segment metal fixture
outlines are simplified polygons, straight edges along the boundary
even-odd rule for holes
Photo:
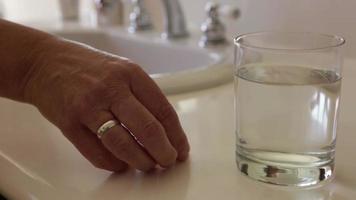
[[[61,0],[59,1],[60,5],[60,9],[62,17],[62,20],[67,21],[74,21],[79,19],[79,0]]]
[[[161,0],[163,5],[164,17],[163,22],[164,26],[164,30],[162,34],[162,38],[169,39],[184,38],[189,35],[187,31],[185,18],[183,11],[179,2],[179,0]],[[130,14],[130,19],[129,32],[133,33],[138,31],[147,30],[152,28],[152,23],[148,14],[143,4],[143,0],[130,0],[133,4],[133,10]]]
[[[230,4],[221,4],[223,5],[219,6],[219,12],[220,16],[231,20],[236,20],[240,17],[241,13],[240,9],[237,7]]]
[[[208,18],[207,17],[206,21],[202,23],[201,28],[202,33],[203,31],[203,35],[200,40],[199,44],[201,47],[205,47],[219,45],[226,44],[226,32],[225,25],[220,21],[219,14],[219,4],[211,2],[209,2],[206,6],[205,10],[206,10]]]
[[[176,38],[183,38],[188,36],[189,35],[187,31],[185,17],[180,4],[178,0],[162,0],[165,15],[164,22],[164,31],[162,35],[163,38],[169,38],[167,39]]]
[[[128,32],[134,33],[139,31],[152,29],[153,26],[149,15],[146,10],[143,0],[131,0],[131,1],[133,5],[133,9],[129,17],[130,22],[128,30],[130,31]]]
[[[121,1],[122,0],[94,0],[96,11],[96,20],[98,25],[105,25],[103,26],[110,25],[119,25],[123,24],[123,5]]]

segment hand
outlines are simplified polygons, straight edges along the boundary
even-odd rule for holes
[[[178,160],[183,161],[188,157],[189,145],[176,113],[158,87],[139,66],[126,59],[96,50],[89,47],[60,39],[52,38],[45,42],[38,51],[30,76],[25,88],[25,99],[36,106],[44,116],[59,128],[63,133],[88,160],[96,167],[112,171],[119,171],[125,169],[127,164],[134,168],[144,171],[152,170],[157,164],[164,168],[172,165]],[[96,134],[99,127],[104,123],[113,119],[120,121],[125,126],[117,125],[110,129],[99,140]]]

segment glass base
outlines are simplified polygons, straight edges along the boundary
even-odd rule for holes
[[[277,162],[251,158],[251,156],[242,155],[237,152],[236,157],[237,166],[242,173],[253,179],[263,182],[276,185],[289,186],[306,187],[315,186],[320,183],[320,184],[331,180],[334,176],[334,159],[329,160],[329,162],[324,162],[319,165],[307,165],[303,166]]]

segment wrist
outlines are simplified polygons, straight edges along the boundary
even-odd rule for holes
[[[53,54],[52,52],[56,49],[55,44],[58,39],[54,36],[50,35],[47,35],[36,42],[33,46],[32,50],[28,53],[23,62],[28,68],[22,83],[22,101],[32,104],[36,106],[37,99],[40,94],[39,90],[41,90],[41,85],[46,77],[46,69],[50,62],[51,58]]]

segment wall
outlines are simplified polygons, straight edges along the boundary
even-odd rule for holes
[[[339,35],[345,37],[347,41],[345,49],[348,56],[356,56],[356,0],[344,0],[340,1],[336,0],[221,0],[220,2],[232,4],[239,7],[241,11],[241,18],[237,21],[229,21],[228,28],[230,37],[242,33],[259,31],[272,30],[305,31],[319,32]],[[201,11],[205,0],[195,0],[194,7],[191,0],[182,0],[188,15],[193,19],[195,23],[201,23],[203,15]]]
[[[345,37],[347,41],[346,49],[348,55],[353,55],[356,50],[356,16],[355,12],[356,4],[355,0],[264,0],[221,0],[217,2],[231,4],[237,6],[241,9],[241,18],[237,21],[229,20],[228,25],[229,37],[242,33],[266,30],[283,30],[314,31],[340,35]],[[16,21],[51,20],[58,20],[60,15],[58,9],[58,2],[55,0],[3,0],[4,5],[7,12],[5,13],[8,18]],[[195,27],[199,27],[205,16],[204,9],[204,5],[209,0],[181,0],[182,4],[190,23]],[[160,27],[161,17],[162,17],[160,0],[146,0],[150,11],[153,15],[158,27]],[[91,0],[81,0],[86,6]]]
[[[0,0],[2,1],[5,17],[13,21],[21,22],[28,21],[51,20],[55,20],[59,18],[58,0]]]

